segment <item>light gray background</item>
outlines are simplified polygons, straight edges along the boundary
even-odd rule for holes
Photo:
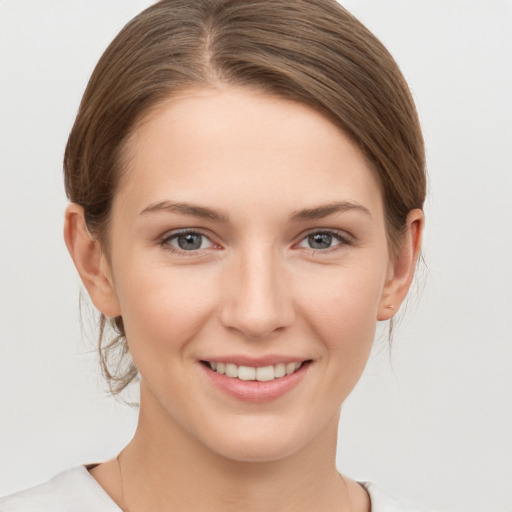
[[[406,316],[396,334],[391,363],[381,342],[360,384],[344,406],[340,432],[339,467],[356,478],[373,479],[394,492],[448,512],[510,512],[512,508],[512,112],[512,4],[511,0],[349,0],[344,4],[384,41],[399,63],[415,95],[426,138],[430,178],[425,253],[428,269],[423,271],[425,286],[421,296],[413,294]],[[40,482],[71,465],[105,459],[117,453],[133,432],[137,413],[104,396],[90,337],[81,335],[78,308],[79,281],[60,235],[65,201],[61,179],[61,163],[65,142],[90,72],[105,47],[126,21],[151,2],[142,0],[3,0],[0,4],[0,130],[1,382],[0,495]]]

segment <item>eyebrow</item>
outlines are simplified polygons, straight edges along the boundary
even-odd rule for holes
[[[343,201],[341,202],[336,202],[312,208],[305,209],[292,213],[289,219],[291,222],[295,222],[313,220],[318,220],[337,213],[342,213],[351,211],[355,211],[363,213],[367,215],[371,218],[372,216],[369,210],[361,204],[350,201]]]
[[[144,215],[150,213],[163,211],[164,212],[174,213],[208,219],[224,223],[229,223],[229,218],[227,214],[219,210],[213,209],[207,207],[186,203],[179,203],[168,201],[164,201],[156,203],[150,205],[141,211],[140,215]]]
[[[230,222],[228,214],[220,210],[188,203],[178,203],[170,201],[163,201],[150,205],[141,211],[140,215],[144,215],[155,212],[165,212],[174,213],[202,218],[219,222],[225,224]],[[289,222],[297,222],[322,219],[333,214],[351,211],[356,211],[372,217],[370,211],[365,207],[358,203],[350,201],[341,201],[327,204],[312,208],[302,209],[292,213],[289,217]]]

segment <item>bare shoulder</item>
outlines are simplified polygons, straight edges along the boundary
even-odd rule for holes
[[[352,508],[357,511],[364,512],[372,512],[371,503],[369,494],[367,490],[364,486],[352,479],[345,477],[343,477],[348,489],[349,497]]]

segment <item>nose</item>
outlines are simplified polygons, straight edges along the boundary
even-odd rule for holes
[[[222,324],[230,330],[238,332],[248,339],[255,340],[266,339],[290,326],[293,322],[295,317],[292,294],[285,271],[271,247],[259,251],[249,250],[235,260],[232,266],[228,269],[223,288],[224,297],[222,301],[220,315]]]

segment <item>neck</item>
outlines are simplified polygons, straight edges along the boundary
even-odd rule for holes
[[[201,444],[181,426],[167,417],[163,429],[161,421],[157,421],[155,409],[151,407],[146,408],[142,398],[139,423],[135,436],[119,457],[122,473],[124,506],[131,512],[156,511],[160,512],[193,510],[203,512],[243,510],[247,512],[298,511],[350,512],[353,492],[337,471],[335,463],[338,415],[333,416],[332,421],[304,448],[283,459],[261,462],[250,462],[228,459]]]

